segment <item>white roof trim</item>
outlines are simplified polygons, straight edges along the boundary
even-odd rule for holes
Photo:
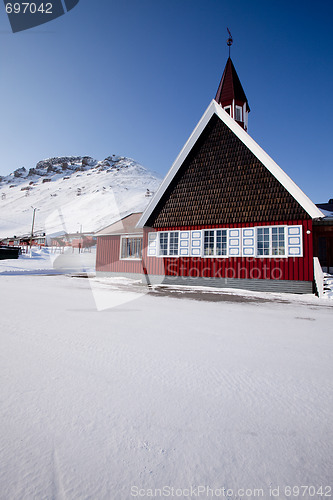
[[[180,168],[213,115],[215,113],[228,127],[248,148],[285,188],[312,218],[321,218],[325,216],[318,208],[274,161],[249,135],[236,121],[232,119],[228,113],[213,99],[186,143],[162,182],[151,201],[138,222],[136,227],[143,227],[154,210],[174,177]]]
[[[139,231],[135,233],[133,233],[133,229],[131,232],[118,232],[112,233],[114,232],[100,234],[96,233],[95,234],[96,237],[113,236],[135,237],[142,238],[143,234],[143,232]],[[142,228],[138,228],[136,229],[140,229]]]

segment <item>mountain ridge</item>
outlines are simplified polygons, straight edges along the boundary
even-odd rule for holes
[[[145,209],[150,200],[145,194],[155,192],[161,182],[159,175],[147,169],[133,159],[124,156],[112,155],[102,160],[97,160],[89,156],[63,156],[44,159],[28,170],[23,166],[8,175],[0,177],[0,237],[28,234],[31,230],[31,224],[33,208],[37,208],[36,215],[35,232],[43,232],[50,234],[58,231],[77,232],[79,226],[86,232],[93,232],[134,211],[139,212]]]

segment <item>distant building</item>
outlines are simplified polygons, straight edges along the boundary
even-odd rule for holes
[[[26,234],[25,235],[3,238],[1,241],[2,244],[10,246],[16,246],[25,247],[30,246],[31,242],[33,246],[37,246],[42,247],[46,245],[46,237],[45,233],[36,233],[31,239],[31,236]]]
[[[96,245],[97,241],[96,237],[95,237],[94,233],[63,233],[56,236],[50,236],[50,246],[60,248],[69,247],[83,249],[87,249],[92,247]]]

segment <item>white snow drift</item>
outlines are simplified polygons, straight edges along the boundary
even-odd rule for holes
[[[264,303],[258,298],[248,304],[249,294],[237,295],[236,301],[212,302],[160,296],[153,291],[119,307],[97,312],[88,279],[75,279],[64,276],[2,276],[0,373],[1,377],[0,498],[6,500],[56,499],[77,500],[127,500],[140,494],[142,498],[159,498],[163,487],[178,493],[178,498],[188,498],[190,489],[198,494],[191,498],[210,498],[205,491],[229,491],[229,498],[257,498],[256,489],[265,500],[273,497],[268,492],[279,489],[279,499],[290,498],[287,487],[306,485],[329,492],[332,478],[332,328],[332,302],[304,297],[300,303],[289,296]],[[114,283],[96,280],[96,284],[112,295],[122,293]]]

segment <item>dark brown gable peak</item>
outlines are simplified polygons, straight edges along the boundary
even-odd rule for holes
[[[139,221],[137,227],[147,226],[149,221],[161,221],[163,204],[164,215],[168,209],[170,225],[176,209],[184,212],[183,223],[187,224],[186,220],[199,220],[201,224],[206,224],[207,217],[214,219],[216,224],[231,217],[231,211],[223,208],[229,203],[234,203],[233,217],[239,222],[251,220],[254,216],[261,222],[271,212],[275,218],[276,214],[284,212],[286,217],[291,218],[303,208],[304,212],[313,219],[325,216],[291,179],[225,110],[213,99],[179,154]],[[219,217],[213,216],[214,211],[212,206],[217,196],[219,197]],[[232,166],[233,185],[226,185],[226,179],[231,179],[230,174]],[[272,199],[277,193],[277,186],[279,186],[279,204]],[[204,198],[206,206],[205,217],[202,217],[202,206]],[[186,182],[182,179],[187,171],[191,171],[191,176],[186,177]],[[254,200],[260,207],[260,213],[255,211]],[[178,184],[182,180],[182,194],[180,194]],[[270,192],[271,200],[266,187],[276,190]],[[192,210],[193,214],[189,219],[188,210]],[[222,205],[221,194],[226,195]],[[207,198],[207,187],[211,187]],[[245,191],[247,193],[246,204],[244,198]],[[195,210],[201,211],[195,216]],[[205,170],[207,177],[202,177]],[[196,203],[192,202],[194,196]]]
[[[211,118],[190,152],[162,196],[153,212],[145,224],[156,228],[169,227],[217,225],[245,223],[261,223],[278,221],[310,219],[311,217],[289,192],[224,122],[215,113]]]

